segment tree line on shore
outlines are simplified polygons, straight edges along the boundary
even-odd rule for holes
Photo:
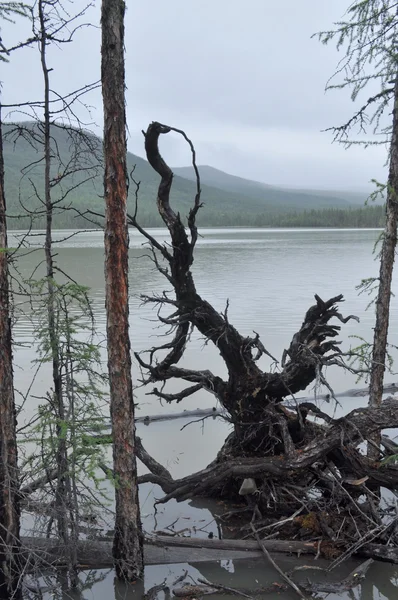
[[[198,224],[202,227],[253,227],[276,228],[382,228],[385,220],[385,205],[376,205],[347,209],[329,208],[317,210],[313,209],[301,211],[277,212],[267,211],[259,214],[218,212],[214,210],[208,212],[204,206],[203,212],[198,219]],[[55,229],[77,229],[98,228],[100,224],[99,219],[88,221],[84,215],[88,205],[83,202],[79,204],[75,203],[76,211],[55,211],[53,222]],[[142,226],[151,228],[165,226],[160,216],[142,207],[138,212]],[[22,217],[9,219],[8,224],[9,230],[20,230],[32,228],[32,220],[30,216],[20,216]],[[45,217],[37,214],[33,224],[33,229],[45,229]]]

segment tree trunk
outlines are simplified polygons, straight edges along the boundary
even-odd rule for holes
[[[382,246],[380,265],[378,294],[376,304],[376,320],[375,324],[370,385],[369,391],[370,395],[369,402],[369,407],[379,407],[382,401],[383,387],[387,349],[392,278],[397,240],[398,209],[398,77],[395,83],[394,94],[393,122],[391,144],[386,209],[386,221]],[[380,455],[380,432],[376,432],[372,437],[373,444],[368,446],[368,457],[378,461]]]
[[[44,248],[46,264],[47,290],[47,311],[48,333],[51,350],[54,405],[57,420],[56,441],[57,484],[55,494],[55,501],[57,509],[57,526],[58,534],[68,550],[69,556],[68,572],[72,587],[76,587],[77,583],[76,558],[74,546],[70,539],[68,521],[68,507],[72,509],[70,489],[69,472],[66,435],[63,431],[65,425],[66,415],[63,392],[59,340],[56,322],[56,289],[54,279],[54,260],[52,252],[52,232],[53,210],[51,191],[51,134],[50,91],[49,69],[47,65],[48,23],[45,0],[39,0],[38,7],[40,30],[40,39],[39,43],[41,63],[44,85],[44,118],[43,129],[44,171],[44,197],[46,213],[46,231]]]
[[[19,586],[19,557],[20,543],[19,539],[20,519],[18,492],[19,487],[18,476],[16,430],[16,422],[13,379],[10,312],[9,299],[8,274],[7,239],[6,212],[6,205],[4,187],[4,165],[2,141],[1,120],[0,114],[0,353],[1,357],[0,364],[0,484],[1,488],[0,499],[0,539],[3,544],[0,550],[0,599],[17,598],[23,598]]]
[[[102,86],[104,113],[104,146],[105,168],[104,189],[106,209],[105,238],[105,262],[108,359],[113,446],[116,509],[115,534],[113,550],[117,576],[133,582],[141,577],[143,572],[143,544],[139,508],[135,446],[135,429],[131,371],[130,345],[128,327],[129,308],[128,303],[128,259],[127,192],[126,142],[124,48],[124,0],[102,0]]]

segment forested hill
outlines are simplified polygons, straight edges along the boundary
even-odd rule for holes
[[[292,226],[339,226],[337,220],[343,226],[378,226],[381,218],[381,211],[371,209],[349,210],[353,205],[343,198],[312,191],[284,190],[232,176],[208,167],[202,167],[202,200],[204,204],[198,217],[199,226],[231,226],[236,225],[259,226]],[[92,134],[88,134],[89,150],[78,140],[78,147],[74,149],[77,138],[75,130],[52,127],[53,174],[52,200],[56,201],[71,188],[56,210],[54,225],[60,227],[87,227],[87,223],[78,213],[88,209],[103,214],[103,203],[102,140]],[[43,150],[40,124],[19,123],[4,125],[4,149],[7,203],[10,229],[28,226],[29,218],[15,218],[29,212],[42,214],[33,221],[33,227],[43,227]],[[140,222],[146,226],[155,226],[161,223],[156,207],[156,199],[159,177],[144,159],[128,152],[128,163],[129,173],[135,165],[134,178],[140,182],[138,213]],[[175,169],[171,199],[176,210],[187,215],[195,193],[194,182],[188,177],[185,169]],[[134,211],[134,185],[130,185],[129,213]],[[61,210],[61,206],[68,206],[68,211]],[[94,170],[93,165],[98,163],[98,168]]]
[[[199,166],[202,183],[226,191],[237,192],[246,197],[261,199],[266,198],[269,203],[275,204],[288,205],[292,208],[297,207],[315,208],[321,209],[329,207],[347,208],[351,205],[363,205],[369,193],[348,191],[320,190],[288,188],[281,186],[270,185],[229,174],[207,165]],[[195,180],[193,167],[178,167],[173,169],[175,174],[190,180]],[[314,197],[316,205],[313,205]]]

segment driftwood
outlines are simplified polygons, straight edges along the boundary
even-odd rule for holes
[[[227,540],[188,538],[173,538],[158,536],[146,540],[144,544],[145,565],[170,564],[186,562],[192,563],[228,559],[262,558],[262,553],[256,540]],[[64,546],[58,540],[50,538],[23,537],[21,560],[32,567],[38,565],[45,566],[62,567],[67,564],[67,554]],[[78,564],[80,568],[107,568],[113,566],[112,551],[112,545],[111,541],[95,540],[80,540],[77,545]],[[332,545],[327,542],[311,542],[276,540],[265,539],[261,542],[268,552],[286,554],[322,556],[328,556]],[[357,551],[356,556],[369,557],[398,564],[398,548],[384,546],[373,544],[366,544]]]
[[[210,408],[187,410],[177,413],[166,413],[162,414],[141,416],[136,418],[136,423],[141,423],[148,425],[154,422],[158,422],[174,420],[191,418],[218,417],[226,416],[226,411],[221,408],[211,407]]]
[[[342,392],[334,394],[335,398],[342,397],[365,397],[369,395],[369,386],[362,388],[355,388]],[[393,394],[398,392],[398,383],[393,382],[384,385],[383,390],[383,394]],[[321,395],[317,397],[320,399],[330,399],[330,394],[325,395]]]
[[[261,557],[261,552],[258,548],[258,543],[254,540],[249,540],[194,538],[181,538],[161,536],[147,539],[146,543],[150,545],[158,545],[170,549],[175,547],[186,548],[202,548],[207,550],[216,549],[227,551],[241,551],[256,552],[256,556]],[[262,543],[269,552],[286,554],[323,556],[329,557],[330,551],[333,546],[329,541],[307,541],[268,539],[263,539]],[[398,564],[398,546],[387,546],[370,543],[365,544],[354,553],[355,556],[370,558],[387,562]],[[335,546],[337,550],[343,546],[337,542]]]
[[[151,545],[156,545],[171,548],[175,547],[192,548],[217,549],[236,551],[255,551],[260,558],[262,553],[258,545],[257,541],[251,540],[220,539],[198,538],[184,538],[161,536],[157,536],[152,538],[148,538],[146,542]],[[272,552],[292,554],[317,554],[317,542],[309,542],[277,540],[262,540],[268,551]],[[397,560],[398,558],[398,550],[397,552]]]
[[[149,426],[151,423],[169,421],[183,419],[213,417],[226,417],[228,413],[223,407],[213,407],[200,409],[186,410],[176,413],[163,413],[152,415],[138,416],[134,419],[136,423],[142,423]],[[347,390],[343,392],[333,394],[334,398],[366,397],[369,393],[369,386],[362,388],[355,388]],[[389,383],[384,386],[383,391],[384,394],[390,393],[391,394],[398,392],[398,384],[394,383]],[[296,402],[300,404],[314,401],[314,395],[310,396],[299,396],[295,398]],[[332,395],[330,394],[316,394],[316,400],[330,401]],[[288,403],[284,405],[290,408],[295,408],[296,404]],[[110,423],[106,423],[103,428],[111,429]]]
[[[158,598],[158,594],[163,591],[163,596],[165,600],[166,600],[171,597],[170,596],[170,590],[168,586],[167,586],[165,582],[161,583],[163,584],[156,585],[149,589],[145,594],[142,599],[143,600],[155,600]]]
[[[276,583],[266,587],[260,587],[252,589],[240,589],[227,587],[200,579],[198,579],[198,585],[186,585],[180,588],[174,588],[173,593],[175,597],[186,598],[194,597],[199,598],[207,594],[216,594],[224,593],[230,595],[238,596],[251,599],[260,597],[262,598],[264,594],[279,594],[283,591],[287,591],[288,587],[282,584]]]
[[[341,593],[352,589],[358,585],[365,577],[370,567],[374,562],[372,559],[368,559],[352,571],[346,578],[339,582],[329,582],[301,583],[301,584],[308,592],[317,593],[321,592],[326,593]]]
[[[173,596],[183,598],[200,597],[207,595],[213,595],[219,593],[224,593],[230,595],[246,598],[250,600],[254,600],[251,594],[241,590],[214,583],[200,578],[198,578],[198,584],[187,584],[180,588],[173,588]],[[261,593],[275,591],[275,586],[270,591],[263,588],[257,592]]]
[[[228,544],[224,547],[203,547],[199,545],[190,547],[174,545],[147,540],[144,545],[144,556],[146,565],[185,563],[197,563],[229,559],[236,560],[262,557],[257,546],[255,549],[247,548],[243,545],[239,548],[231,548]],[[21,560],[32,569],[38,566],[64,567],[68,561],[67,552],[64,545],[54,538],[22,537],[22,551]],[[109,568],[113,566],[112,549],[112,542],[101,540],[80,540],[77,544],[77,559],[79,568]],[[170,538],[164,537],[163,539],[168,542]]]
[[[216,594],[219,590],[211,585],[201,584],[187,584],[180,588],[175,588],[173,591],[173,595],[178,598],[195,598],[204,596],[208,595],[212,595]]]
[[[227,416],[226,412],[223,408],[209,407],[210,408],[186,410],[176,413],[166,413],[151,415],[139,416],[135,418],[135,422],[149,425],[152,423],[192,418],[223,417]],[[111,425],[110,422],[103,424],[103,429],[111,429]]]

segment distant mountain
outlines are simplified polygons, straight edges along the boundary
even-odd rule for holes
[[[292,215],[288,222],[305,222],[306,216],[296,220],[294,216],[306,211],[344,209],[350,208],[350,202],[341,197],[310,191],[280,189],[261,183],[233,176],[208,166],[200,168],[202,181],[202,201],[204,205],[198,216],[198,224],[204,226],[256,225],[263,226],[278,226],[281,215]],[[56,202],[60,197],[60,190],[72,189],[60,204],[69,208],[66,212],[60,209],[55,210],[54,224],[58,227],[87,227],[87,222],[74,209],[83,212],[88,209],[103,214],[104,209],[103,194],[102,140],[91,133],[87,133],[90,149],[88,153],[82,148],[78,151],[77,160],[73,160],[72,146],[76,131],[52,127],[53,153],[62,158],[53,160],[52,175],[53,179],[52,198]],[[15,228],[29,225],[28,218],[15,218],[29,211],[40,211],[42,216],[35,219],[33,227],[44,226],[43,187],[44,168],[41,125],[32,123],[3,124],[7,211],[10,216],[9,226]],[[128,152],[128,168],[129,174],[135,165],[134,178],[140,182],[138,212],[139,221],[145,226],[156,226],[162,224],[156,208],[156,200],[159,177],[144,159]],[[176,168],[171,195],[172,207],[185,216],[191,207],[195,193],[192,168]],[[134,185],[131,183],[128,210],[133,213],[135,202]],[[62,186],[56,185],[57,179],[69,170],[74,172],[62,179]],[[329,212],[327,218],[332,226],[338,217]],[[97,169],[86,172],[81,166],[92,167],[97,163]]]
[[[370,195],[374,190],[374,188],[370,188],[366,190],[349,190],[311,189],[291,187],[275,186],[275,187],[292,191],[310,194],[318,196],[323,196],[341,198],[352,204],[363,206],[368,199]],[[371,201],[371,204],[383,204],[384,202],[382,198],[378,198],[376,202]]]
[[[274,187],[263,183],[232,175],[208,165],[200,165],[199,167],[200,175],[202,182],[208,185],[235,192],[237,191],[243,193],[250,189],[253,194],[257,192],[263,193],[265,188],[266,189]],[[189,180],[195,180],[195,174],[192,166],[187,167],[179,167],[173,168],[174,173]]]
[[[26,210],[43,210],[43,176],[44,172],[43,159],[42,135],[39,124],[28,123],[4,124],[4,152],[8,214],[15,215],[22,214],[21,201]],[[103,213],[103,174],[102,165],[94,173],[93,168],[97,161],[95,155],[99,156],[99,162],[102,163],[102,140],[89,132],[89,140],[94,150],[87,156],[82,149],[79,159],[91,170],[86,174],[82,171],[66,177],[62,183],[63,190],[76,186],[68,195],[64,203],[82,211],[88,209]],[[222,224],[228,216],[228,225],[239,215],[251,214],[265,211],[263,206],[257,202],[251,202],[237,193],[233,193],[203,185],[202,199],[205,204],[199,216],[201,224]],[[160,178],[147,161],[128,152],[128,168],[129,174],[134,167],[134,179],[140,183],[138,216],[143,224],[147,226],[163,224],[156,209],[157,190]],[[54,154],[61,156],[61,161],[54,157],[52,173],[54,179],[68,167],[72,156],[70,131],[53,127],[52,132]],[[188,213],[195,196],[195,185],[187,179],[176,176],[173,182],[171,200],[175,209],[185,215]],[[82,220],[70,211],[66,214],[59,211],[54,220],[57,226],[75,223],[77,227],[82,225]],[[128,211],[134,212],[134,186],[132,183]],[[56,185],[53,189],[53,199],[56,201],[61,192],[60,187]],[[21,226],[21,219],[10,221],[10,226]],[[43,225],[44,218],[35,219],[35,226]],[[71,130],[73,138],[75,130]]]
[[[287,206],[289,209],[300,210],[332,208],[348,208],[355,204],[364,204],[368,194],[354,192],[302,189],[275,186],[235,176],[209,166],[205,165],[199,167],[202,182],[207,185],[253,198],[260,199],[267,205]],[[195,177],[192,167],[173,168],[175,174],[193,181]]]

